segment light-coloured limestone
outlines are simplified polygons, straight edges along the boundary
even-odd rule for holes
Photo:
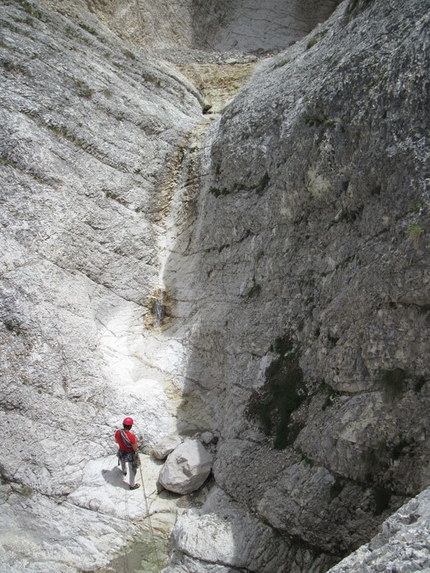
[[[160,437],[176,431],[176,407],[181,393],[174,377],[186,356],[180,339],[166,342],[159,330],[146,328],[154,293],[160,288],[158,268],[160,217],[163,207],[158,195],[170,156],[177,152],[178,143],[201,118],[200,94],[172,67],[136,52],[95,21],[71,20],[38,4],[3,3],[0,7],[2,22],[0,99],[2,200],[1,205],[1,396],[0,420],[3,438],[0,448],[2,491],[2,570],[64,571],[102,567],[136,534],[145,527],[147,516],[142,489],[131,492],[124,487],[116,466],[114,433],[125,415],[132,415],[142,448],[148,452]],[[157,511],[170,516],[160,528],[170,529],[177,509],[174,499],[157,497]],[[160,466],[154,465],[157,477],[149,473],[149,494],[155,491]]]
[[[182,570],[187,557],[197,562],[197,571],[210,571],[212,567],[221,565],[225,568],[242,569],[263,573],[272,569],[270,563],[274,561],[280,563],[286,560],[289,550],[288,544],[278,538],[274,533],[272,529],[266,526],[218,489],[214,487],[202,509],[189,510],[181,516],[172,532],[172,540],[175,550],[171,558],[171,563],[165,571],[175,573]]]

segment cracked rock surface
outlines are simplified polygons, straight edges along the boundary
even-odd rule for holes
[[[299,546],[324,560],[324,569],[374,536],[382,520],[429,485],[429,284],[429,187],[424,174],[428,168],[428,102],[428,6],[420,1],[407,5],[375,1],[343,3],[331,18],[294,46],[259,65],[252,79],[208,132],[198,219],[187,257],[188,273],[171,281],[172,292],[188,292],[193,312],[193,355],[189,358],[186,394],[199,393],[221,435],[213,471],[216,482],[227,494],[272,527],[291,548]],[[294,562],[291,556],[284,562],[271,562],[272,571],[290,570]],[[312,560],[298,570],[306,571],[318,566]],[[174,563],[169,570],[195,566]],[[198,558],[190,550],[187,558]]]

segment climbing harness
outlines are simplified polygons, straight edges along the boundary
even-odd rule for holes
[[[146,490],[144,480],[143,478],[142,465],[140,462],[139,454],[137,452],[136,454],[139,459],[139,466],[141,479],[142,483],[142,487],[145,503],[148,521],[151,538],[154,552],[156,561],[157,572],[160,573],[161,569],[159,561],[157,549],[156,547],[154,531],[152,525],[149,505],[148,498],[146,494]]]

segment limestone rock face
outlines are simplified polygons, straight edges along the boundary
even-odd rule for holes
[[[69,573],[103,567],[143,526],[149,512],[158,520],[158,531],[170,529],[179,507],[183,513],[173,536],[172,567],[175,573],[248,571],[319,573],[374,536],[383,519],[430,484],[429,245],[428,130],[428,3],[347,0],[306,38],[259,65],[245,88],[219,117],[201,114],[206,102],[194,85],[160,55],[183,66],[221,61],[233,70],[241,58],[193,50],[208,40],[227,49],[279,51],[315,24],[314,15],[289,33],[285,22],[306,2],[214,2],[206,14],[206,2],[62,1],[24,2],[8,0],[1,4],[0,75],[0,318],[0,420],[3,438],[0,444],[0,571]],[[145,506],[142,490],[128,491],[115,464],[114,432],[126,414],[133,416],[141,447],[149,453],[162,436],[210,433],[218,438],[213,471],[218,491],[203,508],[183,511],[194,499],[156,496],[157,463],[145,460],[143,478],[149,477],[150,508]],[[328,14],[338,2],[314,2],[316,13]],[[425,510],[415,533],[424,533]],[[203,524],[214,536],[211,542],[201,532]]]
[[[188,439],[174,449],[168,456],[159,476],[159,484],[169,491],[180,494],[188,494],[200,488],[208,477],[212,467],[213,457],[205,448],[199,440],[192,439]]]
[[[301,38],[329,16],[340,2],[336,0],[213,0],[209,4],[203,0],[157,0],[153,2],[145,2],[141,0],[97,0],[89,4],[83,0],[75,0],[65,3],[60,0],[42,0],[43,4],[51,9],[55,9],[72,19],[91,25],[103,23],[121,37],[136,44],[174,51],[180,49],[192,48],[201,49],[211,53],[235,50],[241,52],[280,50]]]
[[[340,2],[336,0],[326,0],[318,2],[311,0],[241,0],[233,2],[226,0],[217,0],[209,5],[203,0],[197,0],[193,6],[193,17],[194,41],[196,46],[209,51],[218,50],[224,51],[237,50],[245,52],[258,50],[263,51],[280,50],[300,39],[328,17]]]
[[[271,528],[264,524],[217,488],[214,488],[202,508],[188,511],[181,516],[172,532],[172,541],[176,547],[166,571],[178,573],[182,571],[195,571],[195,573],[206,573],[213,571],[220,573],[241,570],[264,573],[281,569],[284,563],[292,557],[289,545],[277,536]],[[299,550],[295,554],[297,567],[302,567],[310,557]]]
[[[182,358],[179,342],[162,343],[153,336],[154,302],[160,289],[159,266],[164,238],[166,201],[172,191],[165,176],[179,143],[201,118],[201,102],[195,89],[175,69],[132,50],[100,24],[76,23],[35,3],[5,2],[1,4],[0,80],[1,264],[0,324],[1,386],[0,392],[2,521],[0,544],[6,552],[0,559],[0,571],[18,570],[18,562],[29,570],[60,571],[59,563],[67,563],[63,570],[101,567],[134,534],[148,511],[142,504],[131,517],[127,512],[127,504],[117,503],[118,512],[110,516],[116,493],[127,491],[118,484],[107,483],[102,477],[116,448],[113,436],[126,414],[132,415],[141,446],[149,450],[161,436],[176,432],[175,406],[180,392],[172,377]],[[96,493],[84,486],[90,461],[97,465]],[[180,210],[181,222],[187,225],[187,211]],[[81,534],[84,520],[93,533]],[[70,494],[74,503],[63,503]],[[82,517],[89,512],[94,519]]]
[[[285,540],[297,540],[321,554],[341,558],[374,535],[383,519],[430,484],[429,451],[430,364],[428,359],[430,286],[429,205],[427,136],[429,97],[427,86],[429,13],[427,3],[391,4],[376,0],[372,2],[346,2],[310,36],[260,66],[249,84],[228,106],[219,122],[210,129],[203,159],[203,185],[196,224],[183,277],[172,273],[177,264],[166,265],[165,277],[173,276],[172,291],[184,309],[184,291],[191,309],[193,353],[187,364],[186,395],[199,394],[204,403],[212,406],[212,426],[222,432],[214,468],[215,480],[231,497],[274,527]]]
[[[234,571],[241,567],[253,571],[275,570],[273,561],[281,568],[283,560],[288,559],[288,548],[283,542],[273,536],[273,532],[218,489],[214,489],[201,510],[192,510],[181,515],[172,532],[172,539],[175,549],[171,557],[169,566],[165,571],[173,572],[194,571],[198,573],[212,572],[223,573]],[[429,531],[428,517],[430,513],[429,501],[430,490],[427,489],[384,522],[379,533],[367,544],[329,570],[332,573],[387,571],[387,567],[410,571],[424,570],[429,567],[428,539]],[[306,566],[311,557],[304,552],[296,551],[295,559],[299,572]],[[314,566],[322,568],[328,563],[320,559]],[[261,553],[261,546],[266,549]]]

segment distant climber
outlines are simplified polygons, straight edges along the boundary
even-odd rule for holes
[[[117,455],[124,476],[127,476],[126,463],[128,463],[129,473],[129,489],[132,490],[139,488],[140,484],[135,482],[135,478],[138,466],[140,465],[139,457],[137,452],[138,448],[138,444],[136,436],[130,431],[133,424],[133,419],[127,416],[123,421],[123,429],[118,429],[115,434],[115,439],[119,447]]]

